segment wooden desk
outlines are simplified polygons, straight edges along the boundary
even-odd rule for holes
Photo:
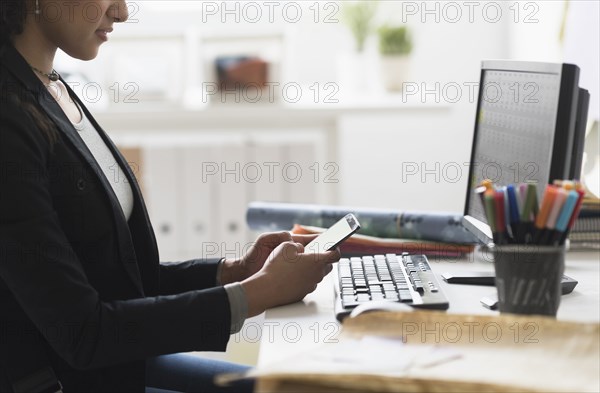
[[[333,308],[333,283],[330,274],[318,287],[316,291],[306,297],[303,302],[272,309],[266,312],[261,341],[258,362],[259,366],[275,362],[325,343],[335,343],[335,337],[341,327],[335,319]],[[567,256],[565,274],[580,282],[573,292],[562,297],[557,319],[587,322],[600,322],[600,252],[569,252]],[[445,272],[478,271],[493,271],[493,264],[486,260],[485,255],[478,252],[459,260],[430,258],[430,264],[450,304],[449,313],[494,315],[499,312],[485,309],[480,303],[480,298],[495,293],[495,287],[448,284],[441,279],[440,275]]]

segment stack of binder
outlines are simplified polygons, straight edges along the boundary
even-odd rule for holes
[[[600,199],[592,196],[586,196],[583,201],[581,210],[577,219],[574,224],[569,237],[570,244],[570,248],[574,250],[596,250],[600,249]]]

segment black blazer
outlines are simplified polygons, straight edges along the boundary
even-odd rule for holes
[[[70,93],[94,125],[124,171],[133,190],[134,209],[128,222],[124,216],[116,196],[92,155],[62,110],[13,46],[9,44],[0,47],[0,390],[11,391],[11,383],[49,363],[67,391],[144,391],[145,359],[157,355],[198,350],[224,351],[229,338],[230,314],[227,295],[223,287],[214,287],[218,260],[196,260],[166,265],[160,264],[155,238],[141,194],[131,170],[122,156],[82,103],[69,88]],[[28,109],[33,106],[50,119],[58,137],[54,144],[42,131]]]

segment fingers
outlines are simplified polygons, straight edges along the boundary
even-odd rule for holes
[[[326,253],[328,256],[328,262],[331,263],[337,262],[340,260],[341,256],[341,252],[338,246],[335,249],[331,250]]]
[[[284,242],[293,241],[292,236],[290,232],[284,231],[279,232],[269,232],[261,234],[258,238],[256,242],[264,245],[271,246],[274,248],[280,244]]]
[[[299,256],[304,260],[308,261],[312,261],[313,263],[328,264],[338,262],[341,256],[340,252],[338,248],[322,253],[313,253],[309,252]],[[302,247],[302,253],[304,250]]]
[[[291,234],[293,241],[306,245],[316,238],[317,236],[318,238],[318,234]]]
[[[338,262],[341,257],[341,254],[339,248],[334,249],[318,255],[320,255],[320,260],[324,263],[330,264],[333,263]]]
[[[264,262],[275,248],[276,249],[280,244],[291,241],[291,234],[288,232],[272,232],[260,234],[250,251],[244,258],[250,262]]]
[[[290,241],[286,242],[280,244],[276,249],[275,254],[280,254],[281,261],[292,262],[298,262],[302,255],[303,255],[304,247],[302,244]]]
[[[332,270],[333,269],[333,265],[331,264],[326,264],[322,269],[322,275],[319,281],[320,282],[322,281],[324,277],[328,275]]]

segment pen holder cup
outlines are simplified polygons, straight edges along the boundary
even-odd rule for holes
[[[542,246],[532,245],[495,246],[493,253],[495,265],[496,285],[498,296],[498,308],[501,313],[532,314],[551,316],[556,316],[561,297],[561,284],[565,262],[565,247]]]

